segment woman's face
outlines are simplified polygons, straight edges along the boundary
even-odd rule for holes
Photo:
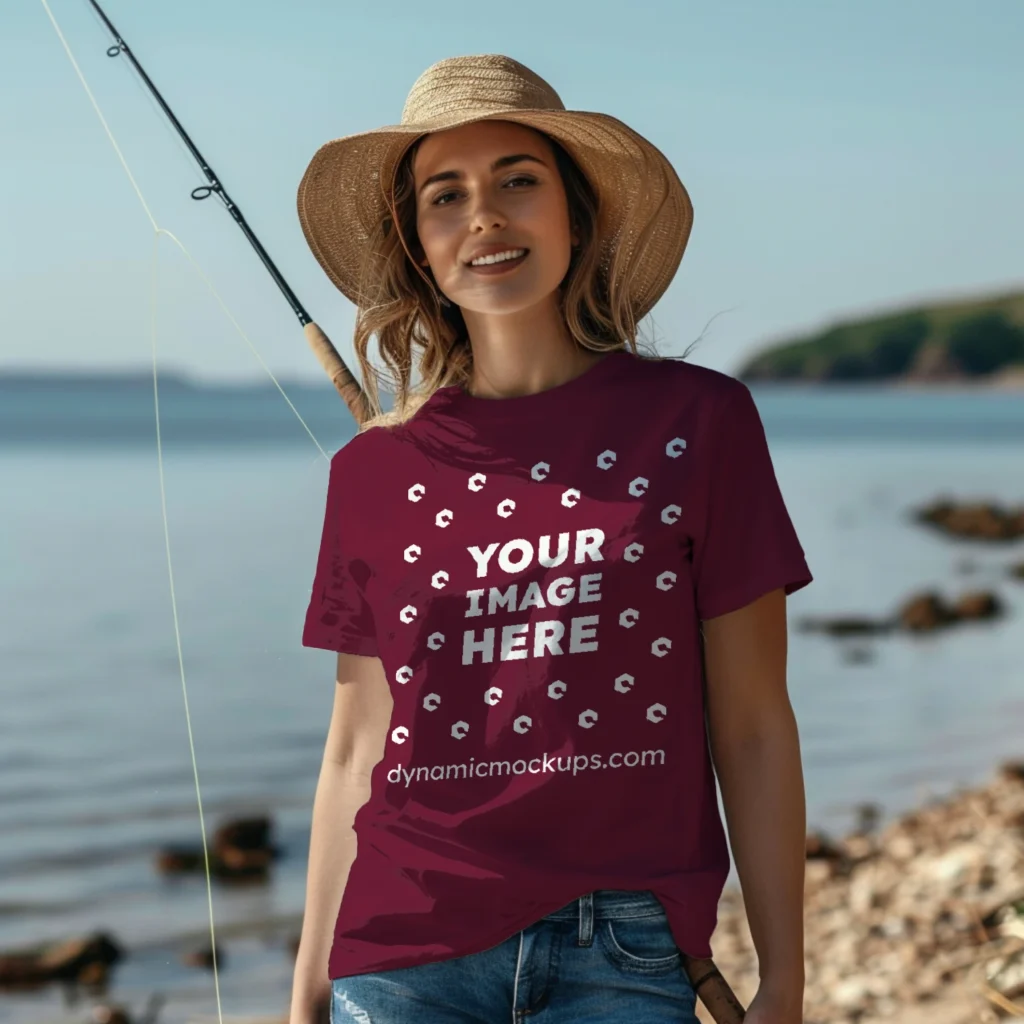
[[[574,237],[571,232],[565,190],[548,140],[530,129],[510,122],[485,121],[429,135],[422,140],[413,162],[416,193],[417,231],[425,254],[423,262],[431,268],[439,288],[452,303],[482,314],[509,314],[535,306],[553,295],[568,270]],[[514,253],[517,257],[482,267],[471,264],[481,254]]]

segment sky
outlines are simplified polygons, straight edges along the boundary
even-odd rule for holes
[[[1024,2],[1009,0],[972,4],[947,0],[751,0],[718,3],[683,0],[520,0],[513,4],[448,3],[441,0],[325,4],[320,0],[100,0],[109,16],[206,158],[304,306],[350,360],[354,309],[329,281],[306,246],[295,211],[296,186],[316,149],[327,140],[398,122],[406,95],[421,71],[446,56],[503,52],[527,65],[553,85],[568,108],[612,113],[667,154],[691,195],[696,219],[683,264],[643,329],[664,354],[680,354],[701,337],[689,359],[731,374],[765,345],[847,318],[911,303],[1024,288]],[[264,372],[196,271],[169,240],[157,239],[39,0],[4,0],[0,63],[0,367],[63,370],[147,369],[150,361],[152,277],[156,250],[157,344],[161,366],[213,381],[258,379]],[[105,56],[111,38],[87,0],[48,0],[158,222],[186,245],[266,364],[280,377],[316,380],[322,376],[290,308],[219,200],[193,202],[188,193],[205,180],[125,59]]]

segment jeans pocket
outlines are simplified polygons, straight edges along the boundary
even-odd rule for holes
[[[599,930],[600,940],[607,958],[616,966],[624,970],[650,975],[655,974],[667,974],[681,969],[682,959],[680,950],[674,941],[665,913],[642,917],[607,919],[602,922]]]

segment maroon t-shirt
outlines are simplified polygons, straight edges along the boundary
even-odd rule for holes
[[[693,956],[707,957],[729,859],[705,733],[700,622],[745,606],[775,587],[795,592],[812,579],[775,477],[760,417],[746,385],[724,374],[675,360],[647,360],[619,350],[563,385],[523,397],[484,400],[452,387],[439,390],[405,425],[361,432],[332,458],[322,544],[303,636],[303,645],[381,658],[395,700],[383,758],[373,769],[370,798],[355,816],[357,851],[339,912],[329,966],[331,978],[438,961],[491,948],[543,916],[594,889],[652,890],[665,907],[677,946]]]

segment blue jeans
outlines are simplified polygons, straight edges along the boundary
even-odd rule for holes
[[[521,1024],[527,1016],[538,1024],[661,1024],[696,1024],[695,995],[659,900],[649,891],[597,890],[542,918],[491,949],[438,962],[335,979],[332,983],[331,1024]]]

